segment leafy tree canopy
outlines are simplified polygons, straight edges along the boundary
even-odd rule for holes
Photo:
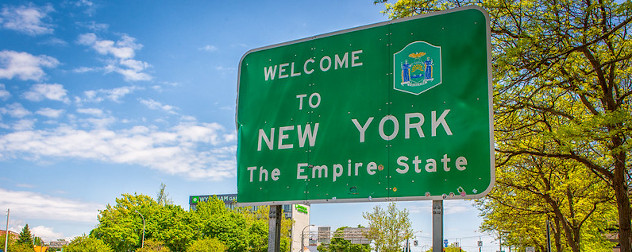
[[[141,249],[136,249],[136,252],[168,252],[172,251],[162,242],[154,239],[150,239],[145,241],[144,247],[140,248]]]
[[[489,15],[491,30],[494,105],[496,162],[498,171],[516,169],[515,162],[532,157],[554,164],[571,160],[589,170],[584,177],[590,181],[601,180],[609,187],[617,208],[619,236],[622,251],[632,251],[632,213],[628,191],[632,166],[632,97],[632,35],[631,31],[632,1],[574,1],[570,0],[552,1],[462,0],[405,0],[389,3],[384,0],[377,0],[376,3],[385,3],[385,13],[393,19],[469,5],[476,5],[485,9]],[[538,198],[546,201],[546,197],[551,197],[547,207],[560,223],[560,230],[572,251],[581,251],[582,238],[572,227],[579,228],[582,221],[591,222],[590,211],[592,199],[588,199],[586,204],[577,202],[569,203],[578,205],[579,215],[569,219],[570,213],[566,214],[549,207],[555,202],[554,195],[548,194]],[[567,185],[578,188],[567,181],[558,181],[556,188],[563,189]],[[550,174],[560,174],[555,166],[549,166]],[[602,211],[600,206],[596,206],[595,211]]]
[[[199,240],[198,240],[193,243],[187,250],[187,252],[222,252],[226,251],[226,247],[222,242],[215,238],[207,238]]]
[[[375,206],[372,212],[367,212],[363,213],[363,217],[369,222],[369,230],[366,236],[374,241],[376,247],[379,251],[390,252],[390,251],[395,252],[401,250],[400,244],[405,240],[413,237],[413,233],[408,215],[410,215],[406,209],[401,210],[397,209],[396,204],[392,201],[385,210],[379,206]]]
[[[71,252],[114,252],[111,248],[101,240],[84,235],[74,238],[68,245],[64,247],[64,251]]]
[[[161,248],[167,247],[170,251],[186,251],[197,241],[209,238],[215,238],[223,244],[226,251],[267,251],[267,243],[269,211],[269,207],[228,209],[223,201],[213,198],[206,202],[199,202],[195,211],[185,211],[179,206],[171,204],[164,200],[166,196],[163,184],[156,200],[144,195],[123,194],[121,198],[116,198],[116,205],[107,205],[105,210],[100,211],[98,218],[100,224],[90,232],[90,237],[99,239],[116,251],[131,251],[140,249],[142,244],[143,217],[145,221],[145,249],[157,249],[152,247],[151,242],[155,241]],[[281,251],[289,251],[289,229],[292,220],[282,220]],[[163,203],[158,203],[161,198]]]
[[[355,252],[370,252],[370,244],[352,244],[350,240],[344,239],[344,230],[349,227],[345,226],[339,228],[334,232],[333,237],[330,242],[330,244],[322,244],[318,246],[317,250],[323,252],[348,252],[346,251]]]

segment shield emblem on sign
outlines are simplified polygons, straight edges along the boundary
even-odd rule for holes
[[[418,95],[435,87],[442,83],[441,58],[441,47],[433,45],[424,41],[417,41],[409,44],[399,51],[393,54],[394,62],[393,60],[394,69],[393,73],[394,79],[394,89],[400,91]]]

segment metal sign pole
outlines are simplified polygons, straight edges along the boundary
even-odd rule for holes
[[[433,251],[443,251],[442,243],[443,241],[443,200],[433,200],[432,207],[433,210],[432,215],[432,221],[433,247]]]
[[[282,210],[282,205],[271,205],[269,212],[269,224],[268,247],[268,252],[276,252],[280,251],[280,236],[281,232]]]

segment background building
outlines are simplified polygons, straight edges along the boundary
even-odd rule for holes
[[[13,239],[17,240],[19,236],[19,234],[15,232],[11,231],[9,231],[9,239]],[[0,236],[3,240],[3,243],[6,236],[6,232],[8,232],[4,230],[0,230]],[[2,249],[1,247],[0,249]]]
[[[308,228],[310,222],[309,217],[310,206],[301,204],[287,204],[282,206],[283,208],[285,218],[294,220],[290,231],[291,245],[291,251],[294,252],[303,251],[301,245],[307,247],[309,243],[308,238],[309,229]],[[198,203],[207,201],[214,196],[225,203],[226,207],[230,209],[235,209],[237,206],[237,194],[217,194],[213,195],[201,195],[189,196],[190,210],[195,210]],[[306,231],[305,235],[302,235],[302,231]]]

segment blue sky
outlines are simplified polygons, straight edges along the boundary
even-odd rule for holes
[[[163,182],[173,202],[188,210],[188,195],[236,193],[236,136],[234,123],[238,64],[242,55],[251,49],[330,32],[386,21],[381,5],[373,5],[371,0],[323,1],[115,1],[64,0],[60,1],[4,1],[0,6],[0,200],[0,218],[6,218],[6,209],[11,208],[10,230],[18,231],[27,222],[35,234],[47,240],[71,237],[87,233],[97,225],[97,212],[123,193],[136,193],[154,196]],[[471,201],[446,201],[445,236],[449,239],[462,238],[461,243],[473,250],[480,235],[485,241],[484,251],[495,251],[497,247],[489,236],[476,232],[481,221]],[[311,224],[333,227],[366,224],[361,213],[370,210],[376,203],[314,204],[311,210]],[[423,232],[418,236],[422,245],[429,245],[431,232],[431,202],[405,202],[398,205],[410,210],[414,230]]]

